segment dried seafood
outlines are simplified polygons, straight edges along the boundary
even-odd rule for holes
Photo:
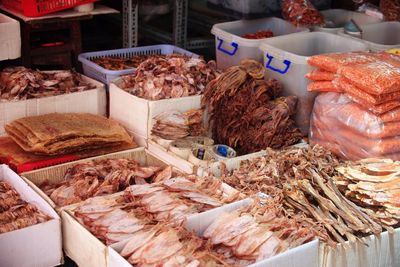
[[[227,258],[226,262],[235,266],[246,266],[269,258],[280,253],[318,238],[327,239],[327,233],[325,229],[304,216],[296,214],[288,215],[281,206],[281,195],[274,198],[267,198],[261,202],[257,199],[251,205],[229,213],[225,213],[208,226],[203,235],[208,239],[214,250],[222,254]]]
[[[21,199],[19,193],[5,181],[0,181],[0,234],[17,230],[23,228],[31,226],[37,224],[45,222],[51,219],[48,215],[46,215],[39,210],[31,204]]]
[[[364,208],[363,210],[371,216],[376,218],[383,224],[387,226],[396,226],[400,224],[400,162],[390,160],[374,159],[367,159],[357,162],[349,162],[347,166],[341,166],[336,169],[341,174],[334,177],[335,183],[348,198]]]
[[[18,119],[6,125],[5,129],[8,134],[20,147],[26,151],[40,154],[53,155],[64,154],[84,150],[108,147],[119,146],[126,144],[132,144],[132,139],[123,127],[116,122],[102,116],[85,113],[53,113],[49,114]]]
[[[279,148],[283,146],[288,146],[297,143],[302,138],[300,130],[295,126],[294,121],[290,118],[295,114],[297,100],[296,96],[278,97],[282,89],[281,85],[275,79],[264,80],[263,68],[261,64],[252,60],[243,60],[240,66],[231,67],[224,71],[219,77],[208,84],[202,100],[202,106],[206,108],[209,114],[209,121],[212,128],[213,139],[218,143],[226,144],[242,154],[246,154],[262,150],[268,147]]]
[[[119,56],[105,57],[92,59],[90,60],[102,67],[109,70],[124,70],[133,68],[137,68],[142,62],[153,56],[154,55],[134,55],[136,56],[126,57],[117,57]]]
[[[134,266],[208,266],[230,266],[224,262],[222,257],[209,249],[205,240],[200,238],[181,227],[171,228],[163,225],[159,225],[148,230],[142,230],[129,240],[120,253]]]
[[[55,72],[46,72],[36,71],[22,67],[9,67],[0,72],[0,100],[5,100],[9,101],[16,100],[21,100],[59,95],[64,94],[83,91],[96,88],[97,87],[83,80],[82,76],[78,73],[72,70]]]
[[[188,176],[186,177],[174,177],[161,183],[138,185],[131,186],[125,190],[125,202],[130,203],[143,207],[147,211],[155,215],[156,220],[161,221],[171,221],[176,223],[180,223],[185,219],[187,215],[198,213],[241,199],[242,195],[238,191],[231,188],[226,188],[221,181],[212,177],[205,177],[200,179],[195,176]]]
[[[154,118],[155,122],[152,129],[152,134],[159,137],[170,140],[174,140],[183,138],[189,136],[198,136],[204,134],[205,131],[202,125],[203,123],[203,111],[200,109],[192,109],[188,111],[183,113],[176,111],[170,111],[164,112],[158,115]]]
[[[266,156],[242,162],[241,167],[230,175],[225,174],[221,179],[235,188],[251,194],[261,191],[272,196],[283,194],[281,205],[290,213],[300,212],[305,216],[324,226],[329,233],[329,238],[325,241],[331,244],[347,240],[354,241],[359,237],[369,234],[377,234],[381,232],[382,228],[378,221],[342,195],[331,178],[337,174],[336,168],[340,163],[333,154],[319,146],[309,148],[290,148],[280,151],[268,150],[268,155]]]
[[[248,33],[243,35],[242,37],[248,39],[260,39],[269,38],[274,36],[274,33],[270,30],[263,30],[253,33]]]
[[[161,57],[155,56],[150,58],[140,64],[133,75],[126,76],[122,77],[122,82],[119,86],[132,94],[144,99],[153,100],[157,100],[171,98],[177,98],[202,94],[208,82],[214,79],[219,74],[216,70],[216,65],[214,61],[206,62],[202,59],[198,58],[193,58],[182,55],[170,55]]]
[[[172,174],[171,166],[164,168],[153,166],[142,166],[134,160],[122,159],[107,159],[103,160],[93,160],[81,163],[75,165],[67,171],[62,182],[54,184],[50,184],[46,182],[39,186],[54,202],[58,206],[63,206],[79,202],[90,197],[111,194],[123,190],[130,185],[135,183],[140,184],[147,183],[146,180],[151,181],[162,181],[170,178]]]

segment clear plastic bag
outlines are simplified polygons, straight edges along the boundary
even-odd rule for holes
[[[400,136],[397,135],[400,131],[400,108],[395,109],[382,115],[376,115],[367,111],[352,101],[344,94],[330,93],[321,93],[315,100],[314,107],[311,119],[310,136],[310,144],[319,144],[331,150],[338,155],[345,159],[355,160],[372,157],[385,158],[400,159]]]
[[[281,5],[283,18],[291,23],[296,26],[305,26],[324,25],[325,23],[324,17],[322,15],[313,5],[310,1],[306,0],[283,0]]]

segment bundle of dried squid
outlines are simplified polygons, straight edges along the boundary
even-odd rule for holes
[[[17,230],[23,228],[31,226],[37,224],[45,222],[51,219],[48,215],[46,215],[36,208],[37,207],[21,199],[19,193],[10,185],[4,181],[0,181],[0,234]]]
[[[251,205],[232,212],[221,215],[212,223],[208,227],[204,232],[203,236],[208,239],[214,250],[228,258],[226,261],[234,266],[247,266],[260,261],[267,259],[287,250],[298,246],[313,240],[317,238],[328,239],[328,235],[325,229],[306,217],[296,214],[288,214],[282,207],[279,198],[266,198],[261,205],[260,200],[256,199]]]
[[[200,109],[192,109],[188,111],[183,113],[178,111],[167,111],[162,113],[158,115],[154,118],[155,121],[152,130],[152,134],[156,136],[160,137],[164,139],[171,140],[181,139],[188,136],[198,136],[204,134],[205,131],[202,125],[203,123],[203,111]]]
[[[241,167],[231,174],[226,174],[222,177],[223,181],[240,190],[253,194],[260,191],[272,195],[277,191],[282,193],[281,204],[288,212],[300,212],[317,223],[323,225],[329,234],[327,242],[331,244],[337,242],[354,241],[365,235],[381,233],[382,229],[379,221],[342,195],[334,183],[331,177],[338,175],[335,169],[340,163],[333,154],[319,146],[307,148],[290,148],[279,151],[268,150],[268,155],[258,158],[242,162]]]
[[[346,166],[341,166],[336,169],[341,174],[334,177],[335,183],[344,194],[353,201],[360,205],[367,214],[378,219],[383,224],[390,227],[397,227],[400,223],[400,162],[387,159],[366,159],[356,162],[348,162]]]
[[[209,116],[209,124],[212,128],[213,139],[218,143],[225,144],[233,148],[241,154],[246,154],[259,151],[268,147],[277,148],[294,144],[300,141],[302,137],[300,131],[295,125],[291,117],[295,114],[296,110],[297,98],[294,96],[282,97],[278,97],[282,89],[281,85],[275,79],[264,80],[264,72],[261,64],[253,60],[243,60],[239,66],[234,66],[227,69],[217,78],[209,83],[206,88],[202,102],[202,106],[207,109]]]
[[[214,79],[218,74],[215,62],[211,61],[207,63],[203,59],[174,54],[166,56],[153,56],[140,64],[133,75],[126,76],[122,77],[122,82],[119,86],[132,94],[144,99],[155,100],[184,97],[202,94],[208,82]]]
[[[142,230],[129,240],[120,253],[123,257],[127,258],[128,262],[135,266],[217,266],[231,266],[224,261],[224,257],[210,250],[205,240],[198,237],[192,233],[181,227],[170,228],[164,225],[158,225],[147,230]]]
[[[95,196],[110,194],[123,190],[130,185],[136,183],[140,184],[147,183],[147,181],[154,182],[166,180],[170,178],[172,174],[172,168],[169,166],[164,168],[155,166],[142,166],[134,160],[120,159],[93,160],[77,164],[66,171],[63,182],[52,184],[45,182],[39,186],[54,202],[58,206],[63,206],[79,202],[88,198]]]
[[[0,100],[21,100],[51,96],[83,91],[96,88],[96,86],[84,81],[81,75],[73,70],[53,72],[46,72],[36,71],[23,67],[9,67],[0,72]]]

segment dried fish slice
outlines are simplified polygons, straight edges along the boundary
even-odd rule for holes
[[[125,245],[120,254],[124,257],[128,257],[134,253],[137,249],[143,246],[149,242],[154,236],[157,232],[156,228],[151,230],[142,230],[138,232],[136,232],[134,236],[130,239],[126,245]]]

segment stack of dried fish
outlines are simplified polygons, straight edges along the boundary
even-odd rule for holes
[[[189,136],[198,136],[204,134],[205,131],[202,125],[203,123],[203,111],[200,109],[192,109],[188,111],[183,113],[176,111],[167,111],[162,113],[158,115],[154,118],[155,122],[152,129],[152,134],[159,137],[170,140],[174,140],[183,138]]]
[[[142,207],[148,212],[154,214],[156,220],[161,221],[172,221],[176,223],[182,222],[187,215],[201,212],[224,205],[224,204],[233,202],[240,199],[241,195],[238,191],[231,188],[226,188],[221,181],[212,177],[206,177],[199,179],[197,176],[175,177],[161,183],[141,185],[135,185],[131,186],[125,190],[125,202],[134,204]]]
[[[153,55],[133,55],[135,56],[125,57],[113,56],[107,57],[103,57],[91,59],[93,62],[108,70],[124,70],[128,69],[137,68],[140,64],[141,63]]]
[[[363,207],[363,211],[371,216],[379,219],[381,223],[387,226],[396,226],[400,224],[400,162],[395,162],[389,159],[385,160],[381,159],[367,159],[356,162],[349,162],[347,166],[342,166],[337,168],[340,175],[335,176],[335,182],[344,194],[359,205]]]
[[[282,97],[278,97],[282,89],[281,85],[275,79],[264,80],[264,74],[262,65],[256,61],[250,60],[243,60],[240,66],[234,66],[227,69],[219,77],[208,84],[202,100],[202,105],[207,108],[208,113],[213,136],[217,143],[225,144],[233,148],[241,154],[246,154],[262,150],[268,147],[277,148],[294,144],[300,141],[302,137],[300,131],[295,125],[291,117],[295,114],[296,110],[297,98],[294,96]]]
[[[193,58],[182,55],[170,55],[168,56],[155,56],[148,59],[140,64],[133,75],[122,77],[121,87],[130,93],[144,99],[153,100],[157,100],[171,98],[177,98],[202,94],[209,81],[213,80],[218,74],[216,70],[216,65],[214,61],[207,62],[199,58]]]
[[[80,204],[73,211],[75,216],[82,224],[86,226],[91,233],[108,245],[133,237],[135,235],[141,230],[148,228],[156,223],[146,211],[140,208],[137,208],[133,205],[129,207],[125,207],[115,199],[95,198],[91,198]]]
[[[84,150],[107,147],[120,146],[126,144],[132,144],[132,139],[128,134],[125,129],[116,122],[102,116],[84,113],[52,113],[49,114],[18,119],[6,125],[5,129],[7,133],[20,147],[26,151],[40,154],[53,155],[64,154]]]
[[[197,236],[181,227],[171,228],[160,225],[147,230],[142,230],[129,240],[120,253],[127,258],[128,262],[135,266],[185,266],[189,267],[202,266],[210,266],[216,267],[221,266],[229,266],[222,257],[209,249],[205,241]]]
[[[4,233],[17,230],[23,228],[31,226],[36,224],[45,222],[51,219],[49,216],[44,214],[33,205],[22,200],[18,192],[13,188],[8,183],[4,181],[0,181],[0,233]]]
[[[324,226],[329,233],[328,243],[349,241],[354,241],[359,237],[368,234],[377,234],[383,231],[379,221],[365,212],[361,211],[360,207],[343,196],[330,178],[337,174],[335,167],[339,166],[339,162],[333,154],[319,146],[309,148],[290,148],[280,151],[269,150],[267,156],[245,161],[241,165],[240,169],[222,177],[223,181],[238,189],[251,194],[261,191],[273,196],[277,194],[283,194],[281,205],[289,212],[301,213]]]
[[[12,68],[7,68],[0,72],[0,100],[21,100],[59,95],[69,93],[82,91],[96,88],[95,86],[83,80],[82,76],[73,70],[68,71],[48,72],[35,71],[24,67],[10,67]]]
[[[227,262],[235,266],[247,266],[256,262],[267,259],[275,255],[313,240],[317,238],[327,239],[328,234],[324,228],[303,216],[296,214],[287,215],[282,207],[279,198],[265,198],[266,203],[260,204],[259,200],[255,200],[254,204],[220,216],[212,223],[208,226],[203,235],[208,239],[214,250],[228,258]]]
[[[123,190],[130,185],[136,183],[142,184],[147,183],[146,180],[154,182],[158,181],[162,181],[170,178],[172,174],[171,166],[164,168],[153,166],[144,167],[134,160],[122,159],[106,159],[104,160],[93,160],[78,164],[67,170],[63,181],[55,184],[43,183],[40,187],[55,203],[58,206],[63,206],[75,203],[86,199],[90,197],[111,194]]]

